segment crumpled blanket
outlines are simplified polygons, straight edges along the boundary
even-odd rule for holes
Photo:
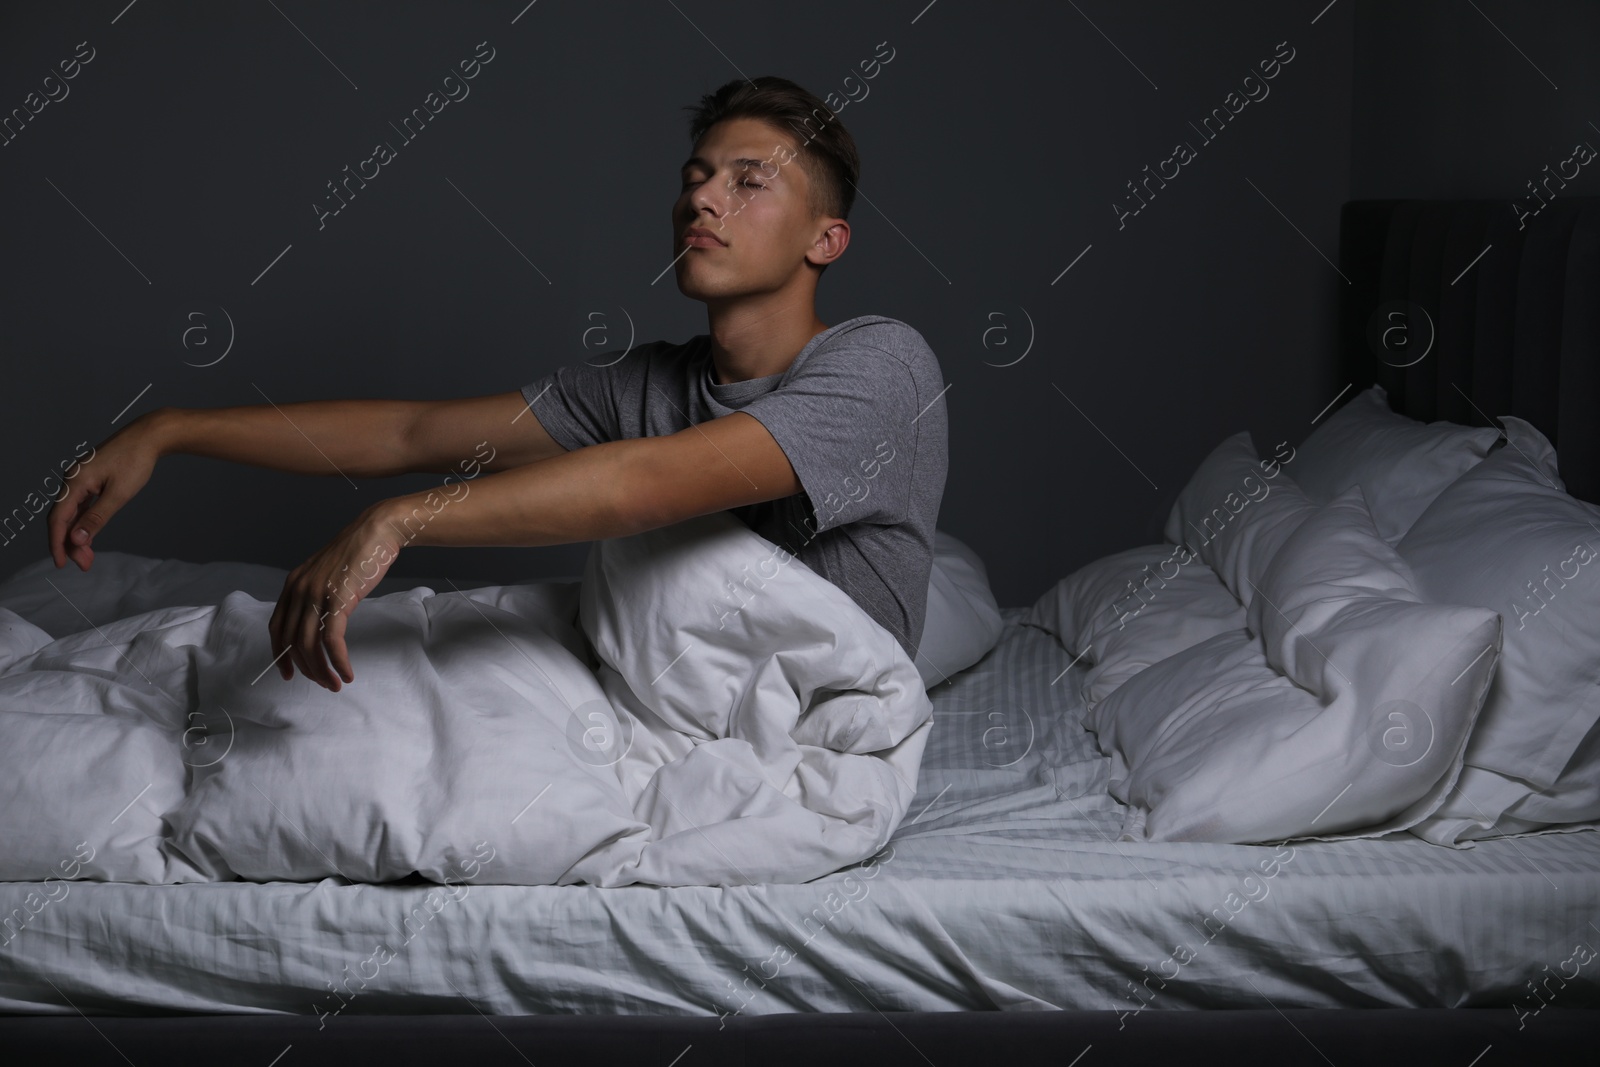
[[[299,676],[286,683],[272,666],[267,627],[274,604],[239,589],[213,605],[158,608],[55,639],[14,610],[0,606],[0,794],[7,827],[0,880],[96,879],[153,883],[236,879],[390,881],[418,874],[437,883],[726,885],[810,880],[866,858],[888,842],[913,796],[933,711],[916,668],[892,635],[834,585],[724,512],[592,546],[582,581],[553,580],[439,593],[425,586],[365,599],[351,615],[346,636],[356,680],[334,694]]]

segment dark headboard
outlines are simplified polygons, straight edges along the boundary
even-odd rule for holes
[[[1562,478],[1572,496],[1600,504],[1600,198],[1549,196],[1543,205],[1530,194],[1525,200],[1467,201],[1372,200],[1346,202],[1341,217],[1340,270],[1350,283],[1342,286],[1341,379],[1355,383],[1347,397],[1375,382],[1385,387],[1394,410],[1423,421],[1442,419],[1466,425],[1493,425],[1489,417],[1510,414],[1534,424],[1556,445]]]

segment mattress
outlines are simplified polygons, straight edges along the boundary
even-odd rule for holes
[[[803,884],[724,887],[438,886],[426,883],[211,883],[168,885],[74,883],[0,943],[0,1011],[15,1013],[294,1013],[318,1016],[321,1028],[357,1012],[605,1013],[726,1016],[795,1012],[1106,1009],[1132,1017],[1145,1008],[1460,1007],[1553,1002],[1567,1008],[1600,1006],[1600,966],[1585,967],[1556,987],[1550,978],[1580,943],[1600,944],[1600,830],[1533,834],[1450,850],[1404,834],[1378,839],[1274,845],[1118,842],[1123,807],[1106,792],[1108,763],[1081,724],[1080,673],[1050,635],[1019,622],[1025,608],[1005,608],[1001,641],[979,663],[930,691],[936,710],[915,801],[887,847],[866,862]],[[0,908],[8,914],[39,886],[0,882]]]

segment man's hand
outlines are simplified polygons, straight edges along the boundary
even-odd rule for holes
[[[381,580],[399,554],[400,542],[393,528],[381,518],[376,509],[369,509],[343,530],[331,543],[289,573],[269,625],[272,650],[282,678],[291,680],[296,665],[304,676],[335,693],[354,678],[344,638],[349,613]]]
[[[58,570],[70,559],[86,572],[94,559],[92,540],[115,513],[143,488],[151,476],[164,447],[153,415],[145,415],[129,424],[101,444],[70,479],[50,510],[47,525],[49,551]]]

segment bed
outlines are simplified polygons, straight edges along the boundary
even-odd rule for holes
[[[978,661],[928,686],[932,714],[911,796],[889,839],[864,860],[809,880],[735,885],[476,885],[454,897],[420,877],[370,884],[335,876],[292,881],[76,882],[0,950],[0,1034],[27,1058],[65,1055],[77,1062],[141,1062],[140,1055],[296,1063],[472,1051],[506,1058],[648,1056],[666,1062],[784,1062],[817,1056],[943,1064],[999,1054],[1064,1062],[1255,1051],[1281,1062],[1340,1062],[1379,1048],[1425,1063],[1576,1061],[1600,1021],[1600,963],[1550,983],[1577,942],[1600,943],[1600,831],[1583,824],[1445,847],[1408,833],[1261,843],[1138,839],[1145,825],[1111,789],[1134,778],[1101,751],[1084,696],[1095,666],[1056,634],[1038,604],[1000,608],[998,637]],[[1504,203],[1375,201],[1346,204],[1342,225],[1345,405],[1376,383],[1397,414],[1487,428],[1490,415],[1521,418],[1559,449],[1560,477],[1575,500],[1600,502],[1600,307],[1600,200],[1556,201],[1523,231]],[[168,570],[165,584],[126,559],[140,605],[213,601],[219,589],[273,591],[282,573],[238,563]],[[343,979],[381,943],[397,947],[358,991]],[[42,611],[14,582],[12,606]]]

